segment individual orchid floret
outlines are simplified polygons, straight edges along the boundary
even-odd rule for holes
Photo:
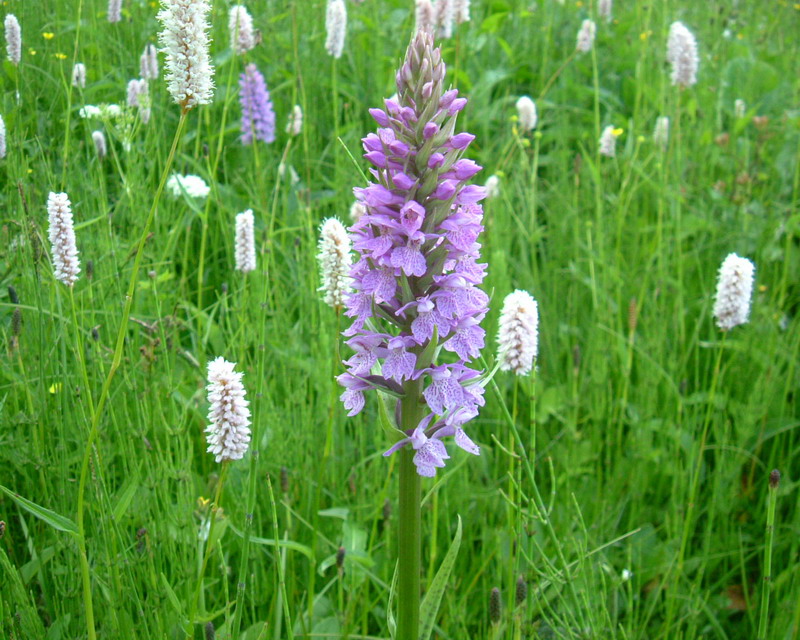
[[[77,280],[80,270],[71,205],[67,194],[51,192],[48,197],[47,206],[49,221],[49,234],[55,278],[71,288]]]
[[[246,453],[251,439],[249,402],[245,398],[246,392],[242,382],[243,373],[234,371],[235,364],[219,357],[208,364],[208,401],[210,405],[208,415],[209,425],[206,429],[208,447],[207,451],[213,454],[217,463],[241,459]]]
[[[235,219],[235,269],[243,273],[247,273],[255,270],[256,266],[255,232],[253,211],[250,209],[238,214]]]
[[[108,0],[108,4],[107,19],[109,23],[117,23],[121,21],[121,14],[122,0]]]
[[[755,269],[754,263],[731,252],[724,260],[719,270],[719,275],[713,313],[719,328],[724,331],[728,331],[737,326],[746,323],[749,317]]]
[[[245,71],[240,77],[240,102],[242,110],[241,129],[242,133],[241,138],[242,143],[246,145],[252,144],[256,140],[260,140],[266,143],[272,143],[275,139],[275,116],[269,92],[264,78],[254,63],[246,65]]]
[[[697,83],[697,74],[699,63],[696,39],[686,26],[679,22],[673,22],[670,28],[667,44],[667,60],[672,66],[671,78],[672,84],[684,89]]]
[[[86,85],[86,66],[82,63],[76,63],[73,67],[71,79],[72,85],[74,87],[83,89]]]
[[[602,18],[607,22],[610,22],[612,18],[612,14],[613,0],[598,0],[598,15]]]
[[[319,290],[323,292],[323,301],[328,305],[336,309],[344,307],[345,297],[350,290],[350,268],[352,263],[351,248],[351,240],[341,222],[336,217],[325,219],[320,228],[320,236],[318,244],[319,251],[317,257],[319,268],[321,283]]]
[[[437,14],[433,5],[432,0],[416,0],[415,9],[415,31],[430,31],[434,29],[437,23]]]
[[[292,136],[298,136],[302,132],[303,120],[303,112],[300,105],[294,105],[287,121],[286,130],[287,133]]]
[[[16,17],[12,13],[5,16],[4,24],[7,54],[8,60],[15,65],[19,65],[21,58],[21,30],[20,25]]]
[[[229,11],[229,31],[233,49],[235,54],[240,55],[252,50],[257,45],[257,39],[252,17],[245,6],[241,5],[233,5]]]
[[[157,54],[157,49],[152,43],[148,43],[145,47],[140,57],[140,77],[145,80],[154,80],[158,78],[159,74],[159,70]]]
[[[616,128],[612,125],[605,127],[599,139],[599,153],[604,156],[613,158],[616,154],[616,140],[622,133],[622,129]]]
[[[326,39],[325,48],[329,55],[336,59],[340,58],[343,52],[347,27],[347,14],[344,0],[328,0],[326,12]]]
[[[93,144],[94,144],[97,156],[101,161],[106,157],[107,153],[107,148],[106,139],[104,133],[100,130],[96,130],[91,133]]]
[[[517,100],[516,105],[518,116],[519,127],[524,132],[528,132],[532,130],[536,127],[538,120],[538,116],[536,106],[533,100],[528,96],[522,96]]]
[[[524,290],[517,290],[506,296],[504,301],[499,322],[498,341],[498,357],[501,371],[510,371],[519,376],[528,375],[538,354],[538,306],[534,298]]]
[[[208,25],[205,15],[211,10],[207,0],[161,0],[162,10],[157,14],[163,28],[159,35],[166,57],[166,77],[168,89],[174,100],[184,112],[198,105],[211,103],[213,96],[213,75],[214,71],[209,55]]]
[[[210,189],[203,179],[195,175],[188,175],[172,174],[167,181],[166,186],[167,190],[171,192],[174,197],[178,198],[185,193],[188,197],[204,199],[208,196]]]
[[[653,142],[663,150],[666,150],[669,140],[669,131],[670,121],[668,116],[659,116],[656,120],[653,136]]]
[[[588,53],[592,48],[595,40],[596,28],[595,22],[589,19],[584,19],[577,36],[576,49],[582,53]]]
[[[484,402],[482,373],[469,367],[484,346],[485,333],[480,324],[487,312],[488,297],[480,288],[487,267],[480,260],[484,188],[468,184],[481,167],[463,155],[475,136],[456,132],[456,118],[467,102],[444,84],[445,69],[440,50],[433,47],[432,31],[417,31],[396,77],[397,97],[384,101],[384,108],[369,111],[380,128],[363,138],[364,156],[372,165],[372,183],[353,191],[364,210],[350,230],[357,259],[351,268],[352,290],[347,294],[345,315],[353,320],[344,333],[355,354],[344,362],[348,372],[337,378],[345,390],[341,398],[351,416],[365,408],[365,391],[376,389],[399,398],[393,414],[403,434],[386,455],[406,446],[414,450],[413,460],[420,475],[431,476],[449,459],[444,439],[452,437],[456,445],[476,455],[479,448],[467,437],[463,426],[476,416]],[[419,407],[419,414],[404,415],[404,407]]]

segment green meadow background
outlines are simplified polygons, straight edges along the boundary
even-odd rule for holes
[[[337,62],[324,53],[324,1],[247,1],[264,41],[243,57],[232,56],[227,28],[228,2],[214,2],[211,16],[216,88],[214,104],[191,111],[170,170],[201,175],[213,190],[206,201],[163,195],[147,237],[121,353],[90,453],[82,510],[77,497],[93,412],[110,371],[136,250],[180,118],[162,80],[151,81],[152,121],[80,119],[83,104],[124,103],[127,80],[138,77],[140,53],[158,35],[157,3],[124,0],[122,23],[108,24],[102,0],[4,1],[1,12],[16,14],[23,28],[21,66],[2,61],[0,111],[7,129],[8,156],[0,162],[0,485],[0,521],[0,638],[57,640],[89,637],[81,580],[81,538],[85,544],[98,638],[183,639],[194,594],[199,591],[197,639],[210,621],[219,639],[388,638],[387,612],[395,563],[397,474],[372,393],[362,414],[349,419],[338,402],[340,332],[348,324],[320,301],[316,254],[318,224],[329,215],[348,220],[353,187],[362,185],[360,138],[376,128],[367,111],[394,93],[394,74],[414,29],[411,0],[351,1],[345,53]],[[771,591],[764,638],[788,640],[800,637],[800,509],[798,503],[800,340],[800,5],[780,0],[616,2],[609,24],[582,1],[473,0],[470,21],[441,43],[450,82],[470,98],[458,126],[478,136],[467,154],[485,168],[475,180],[500,175],[501,195],[485,202],[484,260],[489,264],[486,366],[493,367],[498,313],[504,296],[519,287],[538,299],[541,320],[538,371],[527,379],[499,373],[486,389],[487,405],[468,430],[482,450],[477,459],[453,447],[447,468],[423,484],[423,584],[430,584],[462,520],[462,541],[433,632],[435,638],[757,639],[764,593]],[[211,509],[222,470],[206,450],[205,364],[219,355],[238,364],[253,411],[252,453],[228,468],[204,580],[198,589]],[[754,261],[757,273],[750,322],[722,335],[711,316],[718,266],[731,251]],[[239,142],[238,76],[253,61],[267,78],[278,120],[277,142],[244,148]],[[49,191],[66,191],[73,203],[82,274],[73,291],[53,279],[45,204]],[[682,92],[671,86],[664,52],[669,24],[682,20],[699,39],[700,67],[698,85]],[[256,213],[258,269],[244,277],[233,269],[233,217],[249,207]],[[517,131],[514,101],[526,93],[536,100],[541,121],[534,135]],[[775,497],[771,580],[766,580],[768,475],[776,467],[783,475]],[[574,56],[576,30],[587,16],[599,20],[593,52]],[[622,129],[615,160],[597,155],[597,137],[608,123]],[[283,127],[294,103],[305,111],[303,134],[290,140]],[[651,133],[659,114],[672,120],[669,148],[654,146]],[[86,89],[69,88],[73,61],[87,65]],[[110,155],[99,161],[90,136],[104,130]],[[501,591],[501,620],[490,620],[489,593]],[[516,448],[508,420],[513,420],[527,448]],[[746,102],[744,117],[734,115],[735,99]]]

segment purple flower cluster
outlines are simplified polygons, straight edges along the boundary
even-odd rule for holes
[[[449,456],[441,439],[452,435],[457,446],[477,456],[479,449],[464,432],[463,425],[476,416],[484,403],[480,372],[466,366],[483,348],[485,331],[478,325],[487,312],[488,297],[479,287],[485,276],[486,265],[479,263],[483,210],[479,203],[486,195],[483,187],[466,184],[482,167],[461,156],[475,137],[467,133],[454,134],[457,114],[467,103],[454,89],[444,91],[445,66],[429,32],[423,29],[416,36],[397,75],[398,100],[385,100],[386,109],[369,111],[381,128],[364,138],[365,157],[375,166],[370,171],[375,181],[353,191],[367,212],[349,229],[359,258],[351,270],[353,292],[347,297],[345,314],[354,320],[344,334],[355,354],[345,362],[349,370],[337,379],[346,390],[340,397],[352,417],[364,408],[364,390],[377,389],[398,397],[395,419],[405,435],[383,455],[388,455],[409,444],[415,451],[414,462],[421,476],[433,476]]]
[[[245,71],[240,77],[240,100],[242,111],[241,130],[242,128],[241,142],[246,145],[252,144],[256,140],[260,140],[266,143],[272,143],[275,139],[275,116],[270,98],[263,75],[259,72],[255,64],[251,63],[246,66]]]

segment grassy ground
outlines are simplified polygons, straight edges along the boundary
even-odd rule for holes
[[[135,253],[180,116],[161,80],[152,82],[153,120],[125,127],[77,116],[83,104],[123,103],[127,80],[138,76],[139,54],[158,32],[155,4],[126,0],[121,24],[107,24],[104,1],[6,1],[2,9],[19,17],[23,35],[23,63],[2,65],[0,111],[7,128],[8,156],[0,162],[0,326],[4,345],[0,370],[0,483],[35,505],[0,494],[1,637],[87,638],[77,527],[82,515],[96,630],[101,638],[179,638],[193,604],[210,512],[222,470],[205,451],[205,363],[219,354],[239,364],[252,403],[255,453],[229,467],[221,495],[223,535],[213,541],[197,611],[225,639],[239,626],[241,638],[388,638],[387,609],[394,566],[396,479],[373,396],[363,414],[349,419],[336,400],[337,332],[346,326],[319,300],[315,258],[317,224],[331,214],[345,219],[360,176],[343,147],[359,157],[359,138],[375,128],[366,110],[393,93],[393,77],[414,25],[410,1],[348,3],[350,22],[344,56],[336,63],[324,53],[324,2],[250,2],[264,42],[242,60],[230,52],[226,3],[215,2],[212,33],[217,85],[215,104],[191,112],[175,156],[173,170],[201,175],[213,188],[206,203],[163,196],[146,242],[119,364],[101,413],[96,408],[112,362]],[[767,638],[800,637],[800,512],[798,508],[800,303],[800,83],[798,76],[800,5],[784,2],[617,2],[612,23],[599,22],[595,50],[573,57],[577,28],[594,10],[580,2],[478,0],[454,38],[441,43],[452,81],[471,99],[459,124],[477,136],[470,156],[501,178],[501,196],[487,202],[484,249],[493,308],[484,326],[494,337],[501,298],[516,287],[530,290],[540,304],[540,358],[535,380],[499,375],[470,434],[482,447],[479,459],[456,451],[445,472],[423,484],[423,556],[429,584],[462,518],[463,541],[434,632],[435,638],[580,638],[671,639],[757,637],[764,582],[768,474],[779,469]],[[723,336],[710,317],[717,270],[730,251],[754,260],[757,271],[751,321]],[[277,142],[245,148],[238,143],[238,73],[253,60],[267,77],[280,123]],[[54,280],[47,252],[47,192],[63,190],[72,200],[83,273],[73,292]],[[697,87],[682,92],[670,86],[664,55],[668,26],[681,19],[698,37],[701,63]],[[259,269],[245,277],[233,270],[233,219],[247,207],[257,215]],[[547,514],[538,513],[522,459],[512,454],[511,415],[526,443]],[[526,93],[538,100],[539,133],[523,136],[514,125],[514,102]],[[598,157],[596,140],[607,123],[622,128],[616,160]],[[657,115],[672,118],[671,143],[664,153],[650,139]],[[290,140],[282,128],[295,103],[305,110],[303,135]],[[95,155],[90,132],[104,129],[112,151],[102,163]],[[85,90],[70,89],[68,77],[75,59],[89,70]],[[491,625],[487,602],[494,586],[501,590],[503,618]],[[83,460],[88,460],[84,509],[77,504]],[[515,608],[515,587],[521,575],[528,588],[525,600]],[[98,431],[90,457],[84,457],[94,416]],[[338,547],[346,548],[343,572],[334,564]],[[743,118],[733,114],[737,97],[748,105]],[[22,313],[18,336],[11,323],[15,308]]]

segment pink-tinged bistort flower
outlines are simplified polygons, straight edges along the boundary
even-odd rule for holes
[[[80,270],[70,201],[66,193],[57,193],[51,192],[48,197],[47,206],[49,221],[49,227],[48,232],[51,245],[54,272],[55,278],[71,288],[77,280]]]
[[[755,267],[750,260],[731,253],[724,260],[719,270],[719,276],[713,312],[718,327],[724,331],[728,331],[736,326],[746,323],[749,317]]]
[[[498,338],[498,358],[501,370],[506,371],[511,370],[517,375],[521,376],[529,373],[538,354],[538,306],[534,298],[524,290],[517,290],[506,296],[504,301],[499,322]]]
[[[207,451],[215,455],[216,463],[241,459],[247,451],[251,436],[250,429],[250,416],[249,403],[245,398],[246,392],[242,383],[242,373],[233,371],[235,364],[220,357],[208,363],[208,399],[210,406],[208,414],[209,425],[206,429],[208,446]]]

